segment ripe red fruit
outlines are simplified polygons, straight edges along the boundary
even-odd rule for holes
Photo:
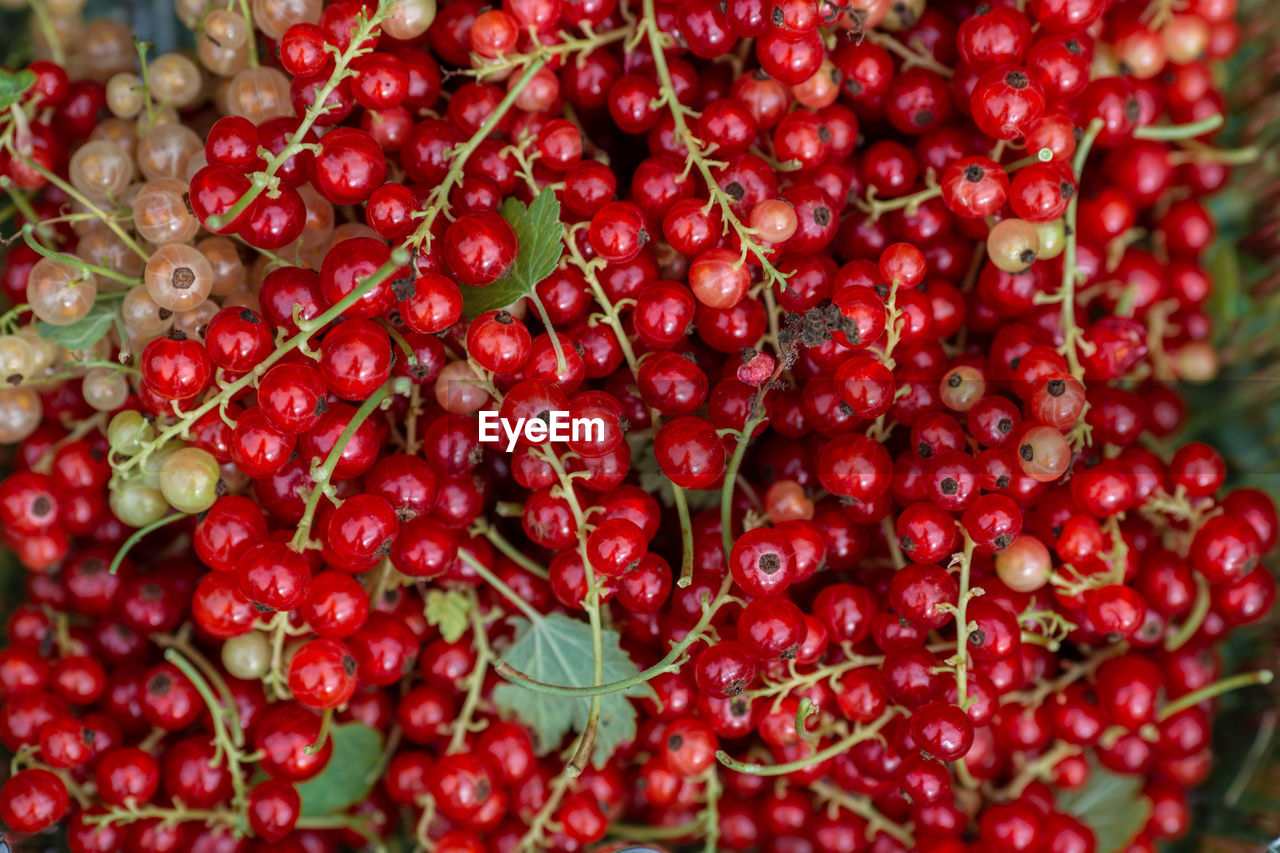
[[[29,834],[39,832],[59,821],[65,814],[69,806],[69,797],[65,784],[53,773],[45,769],[33,768],[21,771],[10,778],[0,790],[0,818],[6,826],[18,832]]]
[[[324,709],[336,707],[346,702],[354,693],[356,685],[357,662],[351,651],[341,642],[328,639],[316,639],[307,643],[296,652],[289,666],[288,678],[290,689],[299,701],[311,707]]]
[[[500,214],[486,213],[467,213],[449,225],[444,234],[443,247],[444,259],[456,278],[463,284],[475,287],[488,285],[507,274],[515,261],[519,248],[515,232],[507,221]]]

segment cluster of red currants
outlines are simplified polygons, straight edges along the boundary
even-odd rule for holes
[[[601,850],[606,840],[768,853],[1141,853],[1189,831],[1188,792],[1208,777],[1216,696],[1271,679],[1268,671],[1223,676],[1219,643],[1272,610],[1277,583],[1261,562],[1280,536],[1276,507],[1259,490],[1224,491],[1228,467],[1210,445],[1175,443],[1187,413],[1177,384],[1216,376],[1205,252],[1216,236],[1205,196],[1224,187],[1242,154],[1211,144],[1225,117],[1213,64],[1237,48],[1234,0],[1000,0],[925,4],[924,0],[623,0],[273,0],[174,3],[197,49],[154,55],[117,23],[79,21],[79,4],[52,0],[36,19],[38,62],[0,77],[0,180],[16,230],[0,283],[13,306],[0,321],[0,441],[14,446],[12,472],[0,484],[0,536],[25,570],[0,657],[0,742],[13,758],[0,794],[0,830],[63,835],[70,853],[331,853],[364,848],[466,853]],[[481,414],[511,425],[567,418],[590,427],[553,442],[513,430],[510,448],[485,441]],[[1128,794],[1080,812],[1070,794],[1102,783]]]

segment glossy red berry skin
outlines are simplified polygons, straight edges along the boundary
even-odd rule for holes
[[[694,676],[699,689],[713,696],[727,698],[737,696],[750,687],[756,676],[757,666],[755,659],[746,646],[734,641],[725,641],[716,644],[701,652],[694,662]]]
[[[20,833],[31,834],[41,831],[59,821],[67,812],[69,805],[69,797],[65,784],[53,773],[45,769],[33,768],[21,771],[10,778],[0,790],[0,818],[6,826]]]
[[[279,842],[291,833],[301,813],[301,799],[296,788],[290,783],[277,780],[268,780],[253,787],[248,793],[246,805],[249,825],[255,835],[270,842]]]
[[[468,213],[450,224],[444,235],[443,245],[444,257],[450,269],[461,284],[476,287],[488,285],[507,274],[517,255],[519,247],[515,232],[503,217],[495,213]]]
[[[205,343],[209,358],[213,366],[237,373],[243,373],[260,363],[272,350],[274,341],[270,328],[259,314],[249,309],[227,308],[220,311],[210,320],[205,332]]]
[[[1025,136],[1032,123],[1044,111],[1045,99],[1043,88],[1025,69],[1010,65],[991,69],[978,79],[971,98],[971,111],[975,122],[983,132],[995,139],[1012,139]]]
[[[143,380],[151,391],[160,397],[177,401],[190,399],[205,389],[211,380],[212,368],[208,353],[198,341],[188,339],[180,332],[175,331],[168,336],[154,339],[145,347],[141,356],[141,363]]]
[[[154,795],[159,783],[159,768],[154,758],[137,747],[126,747],[104,754],[94,772],[100,798],[107,804],[120,806],[132,801],[139,805],[146,803]]]
[[[321,141],[321,150],[316,156],[313,172],[313,184],[333,204],[356,204],[364,202],[386,178],[386,159],[373,136],[362,130],[343,127],[326,134]]]
[[[1244,518],[1228,516],[1217,516],[1204,522],[1193,537],[1188,555],[1192,566],[1211,583],[1228,583],[1238,580],[1253,569],[1260,555],[1260,546],[1255,529]]]
[[[682,416],[669,421],[659,430],[655,443],[655,452],[662,471],[683,488],[690,489],[710,488],[722,476],[726,461],[726,453],[720,438],[711,424],[703,419],[691,416]]]
[[[336,707],[347,701],[355,691],[357,663],[350,650],[338,640],[318,639],[307,643],[294,656],[290,664],[288,676],[290,689],[299,701],[311,707],[323,709]]]
[[[965,712],[954,705],[939,702],[929,704],[915,710],[911,718],[911,734],[917,745],[927,753],[943,761],[955,761],[967,754],[973,742],[973,723]]]

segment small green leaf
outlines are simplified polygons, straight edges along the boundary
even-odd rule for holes
[[[428,623],[438,628],[443,639],[449,643],[457,642],[465,633],[468,627],[471,602],[463,593],[453,590],[431,589],[426,596],[425,615]]]
[[[561,613],[553,613],[532,623],[516,619],[517,639],[502,658],[506,663],[537,681],[564,686],[585,687],[592,683],[593,667],[592,633],[588,624]],[[534,692],[513,683],[502,683],[493,690],[493,698],[500,712],[519,720],[533,729],[539,752],[544,754],[559,748],[566,734],[583,731],[588,721],[591,701],[589,697],[559,696]],[[636,737],[636,709],[626,697],[648,695],[647,685],[639,685],[633,689],[604,695],[591,761],[602,768],[616,748]],[[638,675],[637,667],[620,647],[618,633],[606,629],[603,633],[603,682],[608,683]]]
[[[1123,775],[1112,772],[1091,760],[1091,774],[1085,787],[1077,791],[1059,791],[1056,800],[1057,809],[1075,817],[1090,827],[1096,835],[1096,853],[1114,853],[1125,848],[1146,824],[1152,808],[1150,800],[1142,795],[1143,777],[1135,775]]]
[[[369,777],[377,767],[383,748],[383,739],[380,733],[362,724],[351,723],[331,726],[328,737],[333,741],[333,751],[329,762],[320,774],[297,785],[301,801],[301,814],[306,817],[317,817],[340,812],[364,800],[378,779]]]
[[[500,212],[516,233],[519,248],[516,260],[506,276],[485,287],[461,286],[466,317],[474,317],[485,312],[505,308],[525,296],[533,296],[535,285],[554,271],[559,263],[563,249],[563,227],[560,221],[560,204],[553,189],[547,188],[541,191],[528,206],[514,198],[506,199]]]
[[[83,350],[89,348],[106,334],[113,324],[115,315],[113,311],[105,305],[94,305],[82,320],[66,325],[56,325],[41,321],[37,325],[37,332],[43,338],[51,340],[70,350]]]
[[[0,110],[4,110],[17,103],[25,92],[35,84],[37,78],[35,73],[29,69],[25,69],[15,72],[10,72],[0,69]]]

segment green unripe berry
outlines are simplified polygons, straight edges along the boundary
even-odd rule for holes
[[[169,509],[169,505],[161,491],[140,481],[125,482],[109,494],[109,506],[119,520],[130,527],[139,528],[161,519]]]
[[[136,410],[127,410],[114,415],[108,426],[107,435],[110,447],[114,451],[130,457],[141,450],[142,444],[154,439],[154,431],[150,423]]]
[[[220,468],[212,454],[200,448],[188,447],[177,450],[164,460],[160,473],[160,488],[169,504],[179,511],[191,514],[203,512],[211,507],[219,495]]]
[[[262,678],[270,668],[272,653],[270,643],[266,635],[258,631],[252,631],[246,634],[228,639],[224,644],[221,653],[221,660],[228,673],[237,678],[248,680],[256,680]]]

